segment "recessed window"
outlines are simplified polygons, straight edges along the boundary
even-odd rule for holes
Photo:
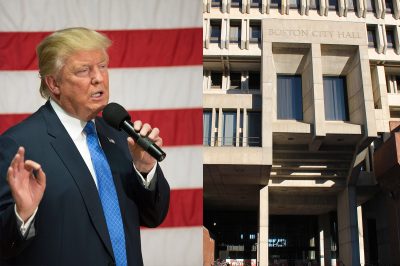
[[[241,25],[240,21],[231,21],[230,24],[230,43],[232,43],[236,44],[240,43],[241,35]]]
[[[259,112],[250,111],[249,113],[248,111],[248,138],[247,140],[248,146],[261,146],[261,113]]]
[[[237,113],[234,111],[225,111],[223,112],[222,121],[222,145],[225,146],[235,146],[236,142],[236,129],[237,119],[236,121]]]
[[[251,22],[250,25],[250,43],[261,43],[261,28],[260,24]]]
[[[387,48],[396,48],[395,46],[394,33],[394,29],[390,27],[389,26],[386,30],[387,44]]]
[[[214,21],[216,20],[210,22],[210,42],[213,43],[220,43],[221,39],[221,21]]]
[[[368,26],[367,29],[368,43],[368,47],[372,48],[376,48],[377,47],[376,34],[376,30],[375,26]]]
[[[290,0],[290,8],[293,9],[297,9],[297,11],[300,7],[300,0]]]
[[[258,0],[250,0],[250,6],[254,8],[259,8],[260,6],[260,2],[262,1]]]
[[[357,11],[356,6],[357,8],[357,4],[356,0],[346,0],[347,2],[347,7],[348,11],[352,11],[356,12]]]
[[[277,80],[277,115],[278,119],[284,119],[303,120],[302,101],[302,91],[301,76],[283,75],[278,75]]]
[[[203,111],[203,145],[211,146],[211,141],[212,121],[212,115],[211,111]]]
[[[252,90],[260,90],[260,72],[249,72],[249,80],[248,85],[249,83],[249,89]]]
[[[309,9],[312,10],[319,10],[319,1],[317,0],[310,0],[310,4]]]
[[[367,6],[367,11],[370,12],[375,12],[376,8],[375,10],[375,0],[366,0]]]
[[[241,87],[241,73],[239,72],[231,72],[230,75],[230,89],[240,89]]]
[[[214,89],[221,89],[222,87],[222,72],[213,72],[215,71],[211,72],[211,88]]]
[[[338,1],[336,0],[330,0],[328,1],[329,3],[329,10],[337,10],[338,5]]]
[[[385,5],[386,7],[385,12],[389,14],[393,14],[393,4],[392,0],[385,0]]]
[[[240,0],[231,0],[231,7],[239,7],[240,9],[242,2],[241,0]]]
[[[281,7],[281,0],[271,0],[270,4],[270,8],[275,8],[280,9]]]
[[[219,0],[211,0],[211,7],[216,7],[220,8],[221,6],[221,2],[223,1]]]
[[[346,87],[345,78],[343,77],[323,77],[324,94],[325,116],[326,120],[335,120],[348,121],[347,91]]]

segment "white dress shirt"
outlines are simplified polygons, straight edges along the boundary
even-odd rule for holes
[[[86,125],[87,121],[82,121],[72,116],[67,113],[54,101],[50,99],[50,103],[55,112],[63,125],[76,146],[83,159],[89,170],[97,187],[98,186],[96,174],[91,160],[89,149],[86,142],[86,135],[83,130]],[[35,229],[32,223],[31,227],[32,220],[33,221],[37,211],[37,208],[31,217],[25,223],[18,214],[15,206],[15,211],[17,219],[17,223],[20,228],[21,234],[28,239],[35,235]],[[136,168],[133,163],[133,167],[140,177],[144,187],[149,188],[150,183],[155,174],[156,164],[151,170],[145,179],[140,172]]]

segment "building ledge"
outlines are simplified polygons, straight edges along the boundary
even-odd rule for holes
[[[264,147],[203,147],[203,164],[215,164],[254,165],[272,165],[272,148]]]

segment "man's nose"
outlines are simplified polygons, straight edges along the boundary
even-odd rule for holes
[[[91,75],[92,81],[93,84],[97,84],[103,82],[103,74],[101,70],[100,70],[98,66],[94,66],[96,67],[93,67]]]

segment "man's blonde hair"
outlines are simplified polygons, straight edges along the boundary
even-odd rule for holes
[[[51,75],[57,76],[64,65],[67,58],[77,51],[86,51],[100,49],[106,50],[111,44],[111,40],[106,36],[93,30],[81,27],[69,28],[57,31],[48,36],[37,46],[36,50],[38,58],[39,68],[39,74],[41,79],[40,90],[41,97],[48,99],[50,95],[47,85],[45,81],[45,77]]]

